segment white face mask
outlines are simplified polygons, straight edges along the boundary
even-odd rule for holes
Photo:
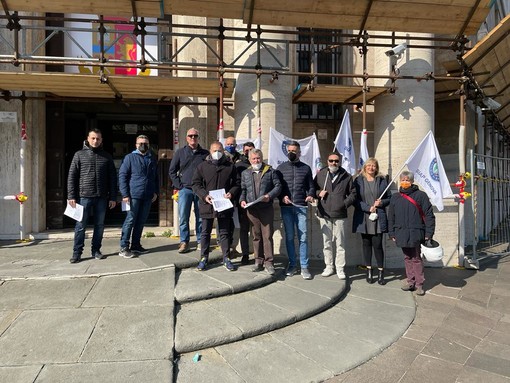
[[[223,154],[221,151],[216,151],[211,154],[211,158],[214,160],[218,160],[222,158]]]
[[[335,173],[339,170],[339,167],[337,166],[329,166],[328,168],[330,172]]]
[[[262,163],[255,163],[257,164],[252,164],[252,166],[253,170],[258,171],[261,169]]]

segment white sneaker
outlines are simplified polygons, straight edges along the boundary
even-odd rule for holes
[[[324,277],[328,277],[333,275],[335,274],[335,270],[334,267],[328,266],[326,266],[326,267],[322,273],[321,275]]]
[[[346,276],[344,272],[343,271],[341,272],[337,272],[338,278],[341,280],[345,280],[346,278]]]

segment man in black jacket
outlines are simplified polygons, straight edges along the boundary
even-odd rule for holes
[[[83,219],[75,224],[75,230],[73,252],[70,262],[75,263],[80,262],[84,246],[85,231],[89,217],[93,212],[94,222],[94,228],[91,247],[92,258],[103,259],[104,257],[100,250],[101,248],[104,229],[104,221],[107,205],[111,210],[116,206],[117,186],[115,166],[111,155],[102,149],[102,132],[98,129],[93,129],[88,132],[87,138],[84,142],[83,148],[75,153],[68,173],[68,204],[75,209],[77,203],[83,206]]]
[[[213,191],[224,189],[224,198],[232,200],[238,196],[240,181],[236,168],[225,156],[223,147],[220,142],[216,141],[210,145],[210,154],[205,161],[199,164],[193,176],[193,192],[199,197],[199,208],[202,221],[201,250],[201,259],[198,266],[198,270],[205,270],[208,264],[208,260],[211,234],[214,218],[217,218],[217,229],[219,237],[219,242],[223,255],[223,263],[226,269],[234,272],[235,268],[230,259],[229,238],[229,234],[231,227],[231,221],[234,208],[232,207],[222,211],[217,211],[213,206],[213,199],[210,194]]]
[[[354,203],[356,194],[353,185],[351,175],[344,170],[340,165],[340,155],[337,153],[332,153],[328,155],[328,166],[321,169],[315,178],[314,183],[318,199],[317,210],[317,215],[319,219],[324,243],[324,254],[325,268],[321,276],[328,277],[335,274],[341,279],[345,279],[344,266],[345,268],[345,224],[347,216],[347,208]]]
[[[284,226],[286,246],[289,260],[289,263],[286,275],[291,276],[296,273],[296,257],[294,241],[295,229],[296,227],[299,243],[299,249],[301,272],[302,277],[308,280],[312,278],[308,268],[309,261],[308,256],[307,226],[308,202],[312,202],[315,194],[312,172],[310,167],[299,160],[301,152],[300,145],[297,141],[289,141],[286,146],[289,160],[279,165],[277,169],[282,174],[282,192],[280,195],[280,200],[281,214]]]
[[[208,151],[202,148],[198,143],[199,133],[194,127],[187,131],[186,141],[187,145],[179,149],[175,152],[170,165],[169,171],[169,175],[174,189],[178,189],[178,210],[179,222],[180,244],[178,251],[180,253],[185,253],[189,251],[190,232],[189,223],[192,204],[194,208],[196,236],[197,240],[197,248],[200,243],[201,231],[201,220],[199,215],[198,198],[192,191],[192,182],[193,174],[198,165],[203,162],[208,155]]]

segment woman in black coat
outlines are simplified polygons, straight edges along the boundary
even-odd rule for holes
[[[363,264],[367,269],[366,279],[368,283],[373,283],[372,251],[376,260],[378,271],[378,283],[381,285],[385,284],[384,277],[384,264],[383,233],[386,233],[388,228],[385,207],[389,205],[390,199],[390,194],[387,190],[381,198],[381,196],[388,185],[386,179],[379,175],[379,166],[378,161],[374,158],[369,158],[364,164],[361,173],[354,181],[354,186],[356,190],[355,212],[353,218],[353,233],[360,233],[362,238]]]
[[[400,187],[399,192],[392,195],[390,202],[388,213],[388,227],[389,235],[399,248],[401,247],[405,257],[404,258],[407,281],[401,290],[408,291],[412,291],[416,290],[416,295],[424,295],[423,285],[424,281],[423,261],[420,254],[421,244],[425,241],[433,237],[435,229],[435,218],[430,200],[425,192],[419,190],[418,186],[413,185],[414,179],[414,173],[407,171],[400,173]]]

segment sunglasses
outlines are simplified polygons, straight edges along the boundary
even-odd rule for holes
[[[339,160],[333,159],[328,159],[328,162],[333,163],[339,163]]]
[[[198,138],[198,135],[192,134],[190,135],[189,135],[186,137],[193,138]]]

